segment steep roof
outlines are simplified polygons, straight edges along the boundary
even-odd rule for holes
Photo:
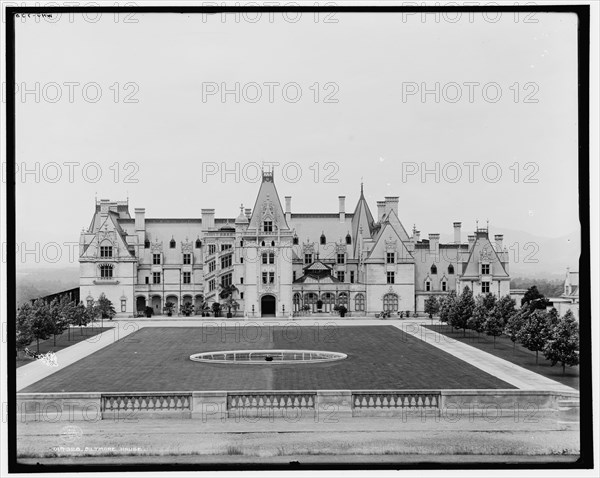
[[[352,236],[354,252],[354,257],[357,257],[358,238],[362,227],[362,238],[365,239],[371,237],[374,220],[368,205],[364,196],[364,191],[362,183],[361,185],[361,194],[352,217],[351,230],[352,228]]]
[[[265,215],[272,217],[274,225],[281,229],[289,229],[281,203],[275,186],[272,172],[263,171],[262,181],[252,213],[250,220],[249,228],[258,230]]]

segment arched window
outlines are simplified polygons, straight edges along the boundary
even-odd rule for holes
[[[326,243],[326,237],[323,232],[322,235],[320,237],[320,243],[321,245],[325,245]]]
[[[176,242],[173,237],[170,242],[170,248],[172,249],[176,247]]]
[[[448,273],[450,274],[454,274],[454,267],[451,263],[448,267]]]
[[[269,264],[274,264],[275,254],[272,252],[270,252],[268,256],[269,262]]]
[[[264,248],[265,244],[265,241],[262,241],[261,243],[261,247],[262,245]]]
[[[274,247],[275,245],[275,241],[271,241],[271,246]]]
[[[397,294],[389,293],[384,295],[383,300],[383,310],[386,311],[393,312],[397,312],[398,310],[398,298]]]
[[[431,274],[437,274],[437,266],[434,264],[433,264],[430,269]]]
[[[338,305],[344,305],[348,310],[348,295],[346,292],[342,292],[338,294]]]
[[[324,304],[334,304],[335,302],[335,295],[332,293],[326,293],[322,294],[322,300]]]
[[[350,245],[352,241],[351,238],[350,234],[348,233],[346,237],[346,244],[349,245]]]
[[[198,238],[195,242],[195,247],[196,249],[200,249],[202,247],[202,243],[200,239]]]
[[[365,309],[365,296],[361,293],[355,295],[355,311],[364,311]]]
[[[312,306],[310,307],[314,308],[314,304],[316,304],[317,299],[317,295],[314,293],[306,293],[304,297],[304,304],[307,305]]]
[[[267,264],[268,262],[268,255],[265,251],[265,253],[262,253],[262,264]]]

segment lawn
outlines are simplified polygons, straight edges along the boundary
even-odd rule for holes
[[[255,325],[244,327],[146,327],[126,337],[26,388],[22,392],[86,392],[185,391],[238,390],[408,389],[486,389],[515,387],[393,326],[353,326],[324,328],[313,326],[280,327]],[[211,364],[194,362],[189,359],[190,354],[208,351],[249,349],[303,349],[342,352],[348,355],[346,359],[334,362],[309,364]]]
[[[448,325],[424,325],[423,326],[436,332],[440,332],[444,335],[456,340],[467,344],[515,364],[529,370],[573,388],[579,389],[579,366],[567,367],[564,376],[562,370],[562,366],[558,364],[552,367],[550,361],[546,360],[542,352],[539,353],[538,362],[536,365],[536,354],[519,344],[513,344],[509,337],[503,335],[496,338],[495,347],[493,337],[482,334],[478,334],[474,331],[470,330],[466,330],[466,337],[462,329],[455,329]]]
[[[55,340],[52,336],[49,340],[40,341],[39,353],[44,354],[50,352],[56,352],[63,349],[97,335],[112,328],[108,327],[90,327],[77,327],[56,336]],[[16,362],[17,368],[30,363],[36,359],[34,359],[26,356],[24,352],[19,352]],[[37,352],[37,345],[35,341],[27,347],[31,352]]]

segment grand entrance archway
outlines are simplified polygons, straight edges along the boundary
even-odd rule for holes
[[[261,317],[274,317],[276,313],[276,298],[272,295],[264,295],[261,299]]]

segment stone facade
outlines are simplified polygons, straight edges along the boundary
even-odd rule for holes
[[[184,303],[192,304],[198,314],[203,303],[222,302],[223,287],[235,285],[234,298],[239,305],[238,315],[251,318],[265,316],[287,317],[302,313],[306,307],[313,313],[330,313],[335,305],[344,304],[352,316],[374,315],[386,309],[397,316],[398,312],[423,313],[425,300],[431,295],[442,296],[469,285],[475,294],[490,292],[499,296],[509,294],[508,252],[502,243],[504,237],[497,235],[490,241],[487,228],[478,228],[465,244],[461,239],[461,223],[454,223],[454,242],[441,244],[438,234],[429,234],[428,239],[422,239],[414,226],[410,236],[399,219],[398,197],[388,197],[377,203],[377,218],[373,216],[362,192],[353,213],[346,212],[345,197],[340,195],[338,213],[292,213],[291,197],[286,197],[284,211],[271,173],[265,172],[253,209],[245,209],[242,204],[237,218],[215,218],[215,209],[201,209],[201,217],[188,219],[146,219],[145,209],[136,209],[132,219],[127,201],[98,200],[91,224],[80,236],[80,294],[83,301],[96,300],[102,292],[112,301],[120,316],[138,315],[149,305],[156,314],[164,314],[167,301],[173,304],[173,314],[177,316]]]

